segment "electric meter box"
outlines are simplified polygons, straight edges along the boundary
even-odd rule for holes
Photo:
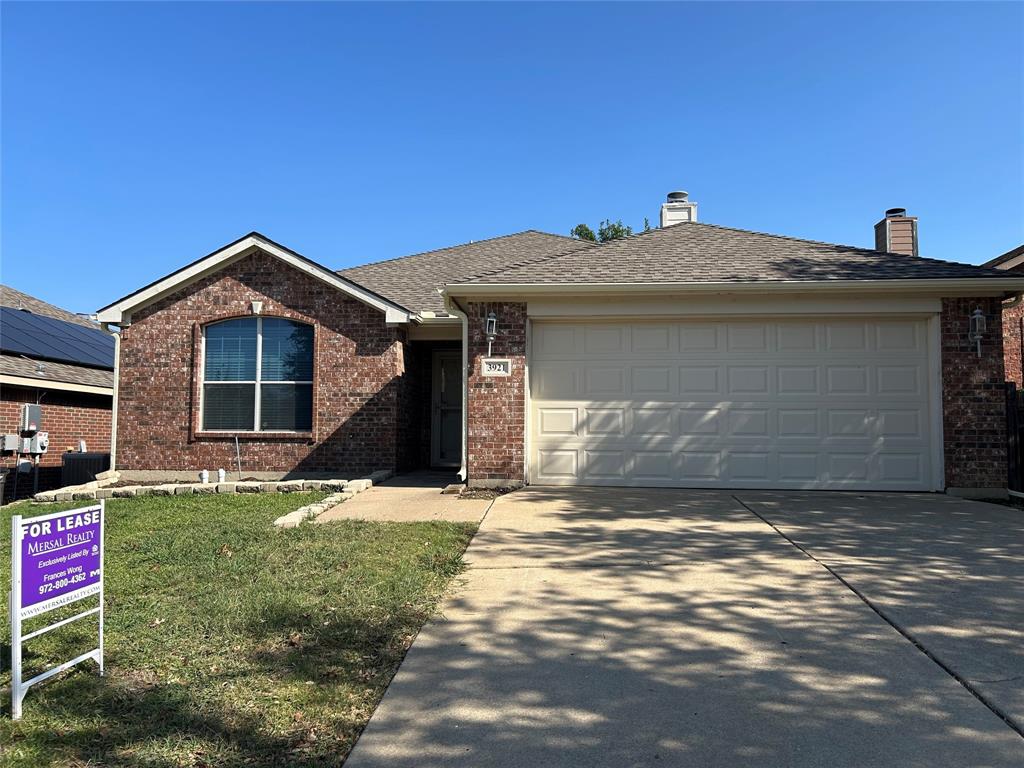
[[[36,434],[28,439],[29,446],[26,452],[35,455],[48,453],[48,432],[36,432]]]
[[[19,435],[13,434],[6,434],[0,437],[0,451],[9,452],[16,452],[20,450],[21,444],[21,439]]]
[[[42,425],[41,415],[41,406],[36,404],[23,404],[21,412],[20,432],[35,432],[39,430]]]

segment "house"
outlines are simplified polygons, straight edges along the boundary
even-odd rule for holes
[[[37,481],[39,491],[61,486],[63,454],[67,450],[78,451],[83,443],[88,450],[107,453],[110,446],[113,390],[114,340],[94,322],[5,285],[0,285],[0,434],[18,434],[22,406],[27,403],[41,405],[41,430],[49,433],[49,451],[39,459],[38,477],[8,471],[3,493],[5,499],[13,499],[16,483],[18,498],[30,496]],[[19,457],[13,452],[4,452],[0,457],[0,466],[13,471]]]
[[[875,227],[876,251],[701,223],[686,193],[673,193],[661,208],[660,228],[600,245],[532,230],[336,272],[254,232],[99,310],[99,320],[121,327],[116,409],[116,466],[128,477],[194,477],[197,470],[242,465],[244,474],[260,477],[322,473],[357,475],[381,468],[452,467],[474,485],[545,484],[691,487],[941,491],[979,496],[1006,493],[1004,370],[1000,311],[1003,300],[1024,291],[1024,275],[917,256],[917,219],[892,208]]]
[[[1024,302],[1019,294],[1003,304],[1002,313],[1002,323],[1004,350],[1004,362],[1007,381],[1014,382],[1018,388],[1024,388],[1024,371],[1022,371],[1022,349],[1024,349]],[[1024,244],[1015,248],[985,263],[983,267],[1019,273],[1024,273]]]

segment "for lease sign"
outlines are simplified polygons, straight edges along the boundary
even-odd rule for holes
[[[21,521],[21,618],[31,617],[98,593],[101,587],[102,540],[101,531],[102,507],[98,505],[39,518],[29,518]]]

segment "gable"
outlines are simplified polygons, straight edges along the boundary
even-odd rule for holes
[[[402,323],[410,321],[410,312],[405,308],[268,239],[257,233],[252,233],[99,310],[97,317],[100,322],[126,324],[131,322],[132,315],[160,300],[228,267],[241,260],[258,252],[284,267],[289,267],[383,313],[387,323]]]

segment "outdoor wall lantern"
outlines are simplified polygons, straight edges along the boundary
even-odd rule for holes
[[[981,308],[975,308],[970,316],[969,335],[969,342],[976,344],[978,358],[982,357],[981,346],[981,341],[986,331],[986,318]]]
[[[488,357],[491,357],[492,348],[492,344],[497,334],[497,315],[492,311],[487,316],[485,324],[485,332],[488,343]]]

